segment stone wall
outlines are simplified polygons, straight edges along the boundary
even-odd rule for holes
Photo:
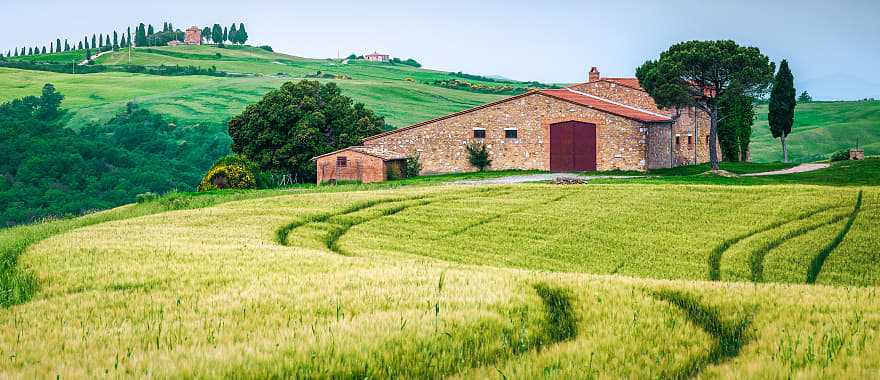
[[[677,135],[679,138],[679,143],[674,145],[673,153],[675,157],[675,166],[692,164],[697,163],[704,163],[709,161],[708,139],[710,126],[710,121],[708,116],[705,112],[691,108],[681,109],[680,117],[676,122],[673,134],[673,138]],[[691,144],[688,143],[688,136],[692,137]],[[694,135],[695,125],[697,136]],[[695,160],[695,150],[696,152],[696,163]]]
[[[647,92],[618,84],[600,80],[600,81],[577,84],[569,87],[573,90],[586,93],[609,100],[645,110],[656,113],[669,114],[669,112],[659,109],[654,101]]]
[[[422,174],[472,171],[477,170],[469,164],[465,146],[469,141],[482,140],[488,148],[492,161],[491,170],[512,169],[526,169],[549,170],[549,129],[551,124],[566,121],[578,121],[595,124],[597,131],[597,170],[602,171],[615,169],[628,170],[646,170],[646,141],[647,125],[633,120],[553,98],[539,93],[534,93],[416,127],[365,140],[364,146],[381,146],[388,150],[410,155],[418,155],[422,165]],[[485,128],[485,139],[473,139],[473,128]],[[505,138],[505,128],[516,128],[518,137],[514,139]]]
[[[386,178],[386,170],[384,161],[382,159],[351,150],[344,150],[337,153],[318,158],[316,161],[317,181],[318,184],[331,180],[344,181],[359,181],[364,183],[384,181]],[[346,165],[343,167],[337,166],[337,161],[338,157],[346,157]]]

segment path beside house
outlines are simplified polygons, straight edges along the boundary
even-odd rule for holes
[[[565,178],[572,178],[580,180],[605,179],[618,179],[643,178],[649,176],[622,176],[608,175],[582,176],[575,173],[540,173],[542,174],[519,175],[487,179],[469,180],[454,181],[455,184],[476,185],[507,184],[515,184],[533,182],[546,182],[553,181]],[[823,169],[831,166],[830,164],[822,163],[807,163],[786,169],[766,172],[743,174],[739,176],[764,176],[779,175],[808,172]]]
[[[743,174],[739,176],[767,176],[788,174],[808,172],[823,169],[830,167],[830,164],[824,163],[805,163],[791,168],[780,170],[766,172]]]
[[[532,182],[542,182],[553,181],[565,178],[571,178],[579,180],[604,179],[611,179],[616,178],[620,179],[631,178],[639,178],[645,176],[616,176],[610,175],[604,176],[600,175],[594,176],[582,176],[575,173],[540,173],[542,174],[518,175],[503,177],[489,179],[471,180],[464,180],[453,182],[456,184],[478,185],[495,184],[514,184]]]

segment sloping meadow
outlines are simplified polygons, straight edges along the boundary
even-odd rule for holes
[[[0,372],[9,377],[144,377],[464,378],[721,377],[868,378],[880,371],[880,302],[877,298],[879,191],[870,189],[781,186],[749,187],[606,185],[575,186],[523,185],[491,187],[456,186],[281,196],[232,202],[202,209],[175,211],[98,224],[52,237],[31,247],[18,261],[22,269],[34,273],[41,288],[30,302],[0,310]]]

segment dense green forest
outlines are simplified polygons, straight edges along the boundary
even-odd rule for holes
[[[166,192],[172,190],[193,190],[208,167],[219,157],[228,153],[229,138],[217,127],[175,125],[164,118],[130,103],[122,112],[103,124],[91,125],[78,131],[65,127],[63,123],[65,111],[61,107],[63,96],[50,84],[46,84],[40,97],[30,96],[0,104],[0,156],[0,223],[7,226],[39,220],[46,217],[72,215],[92,210],[105,209],[134,201],[136,194],[148,192]]]

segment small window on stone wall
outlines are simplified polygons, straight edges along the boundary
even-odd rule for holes
[[[505,134],[505,138],[510,139],[514,139],[518,138],[518,133],[517,129],[516,129],[509,128],[504,130]]]
[[[710,138],[707,134],[706,139],[706,143],[708,146],[710,139]]]
[[[676,145],[680,145],[680,137],[681,136],[677,135],[675,137],[675,143]]]
[[[692,135],[688,135],[687,137],[687,141],[688,145],[693,145],[693,137]]]
[[[347,157],[337,157],[337,159],[336,163],[337,167],[347,167]]]
[[[473,131],[473,138],[481,139],[485,138],[486,133],[485,129],[479,128],[474,128]]]

